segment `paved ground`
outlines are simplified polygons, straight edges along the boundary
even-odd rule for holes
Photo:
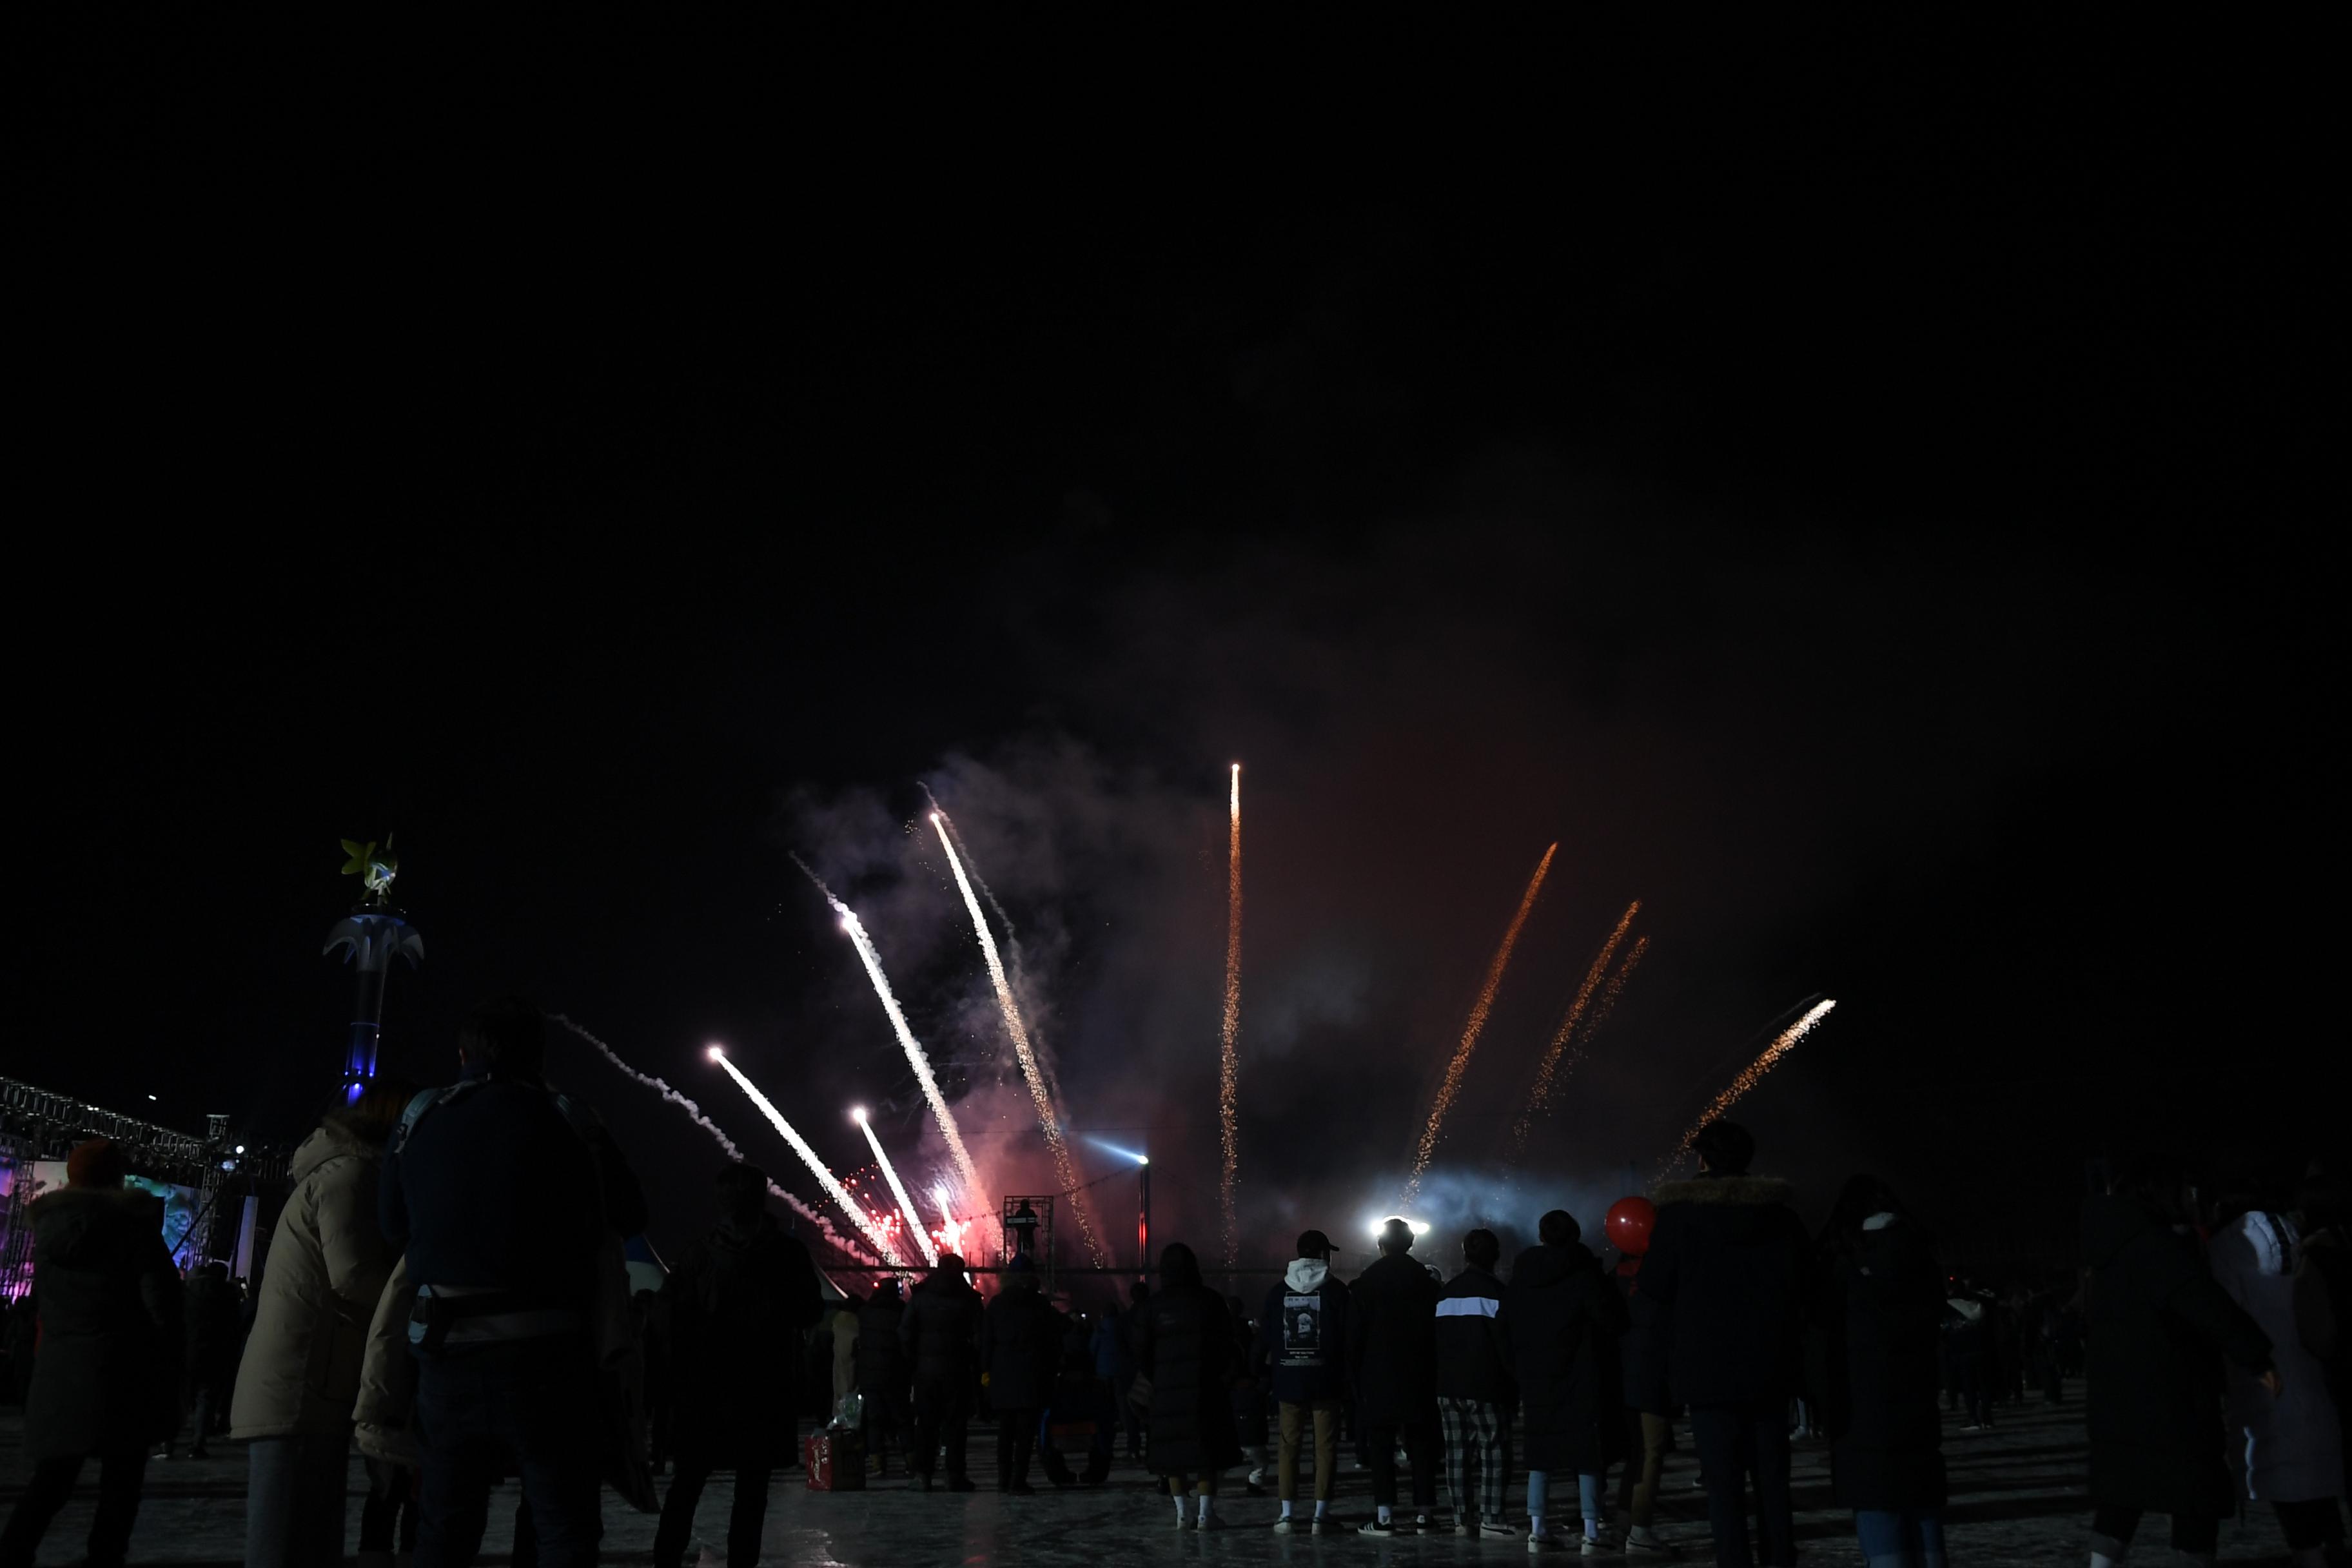
[[[1274,1500],[1230,1496],[1226,1528],[1204,1535],[1173,1531],[1171,1505],[1149,1492],[1143,1472],[1122,1465],[1104,1488],[1057,1492],[1045,1485],[1034,1499],[1001,1497],[990,1488],[994,1442],[982,1431],[971,1445],[984,1489],[972,1494],[912,1494],[893,1481],[887,1489],[840,1494],[810,1493],[794,1479],[773,1488],[763,1562],[910,1568],[929,1564],[1098,1564],[1107,1561],[1412,1563],[1525,1560],[1524,1543],[1438,1535],[1377,1542],[1361,1537],[1277,1537],[1267,1527],[1277,1512]],[[1952,1561],[1959,1565],[2084,1563],[2087,1507],[2083,1492],[2085,1448],[2078,1405],[2050,1414],[2029,1406],[1984,1434],[1946,1431],[1953,1495],[1948,1515]],[[243,1455],[229,1447],[219,1458],[154,1464],[133,1544],[134,1561],[160,1564],[235,1563],[242,1557]],[[1859,1565],[1847,1515],[1830,1510],[1825,1448],[1803,1443],[1798,1448],[1799,1531],[1807,1568]],[[1708,1562],[1703,1503],[1687,1454],[1672,1459],[1660,1524],[1692,1562]],[[2288,1559],[2268,1510],[2255,1510],[2223,1531],[2223,1562],[2284,1564]],[[654,1521],[607,1499],[605,1543],[608,1562],[649,1562]],[[0,1415],[0,1506],[12,1506],[25,1481],[20,1416]],[[76,1563],[89,1515],[86,1497],[62,1514],[37,1560],[44,1565]],[[719,1479],[707,1492],[698,1516],[709,1563],[719,1563],[731,1488]],[[508,1562],[514,1497],[510,1487],[495,1506],[485,1561]],[[1343,1465],[1339,1509],[1353,1521],[1369,1512],[1369,1479]],[[2149,1521],[2137,1562],[2163,1563],[2163,1521]],[[362,1473],[352,1467],[351,1539],[355,1541]]]

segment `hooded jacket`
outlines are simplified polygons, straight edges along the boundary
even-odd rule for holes
[[[147,1194],[122,1188],[68,1187],[39,1196],[29,1207],[40,1340],[26,1402],[25,1449],[27,1459],[132,1452],[170,1436],[178,1427],[178,1372],[182,1348],[181,1288],[161,1233],[159,1205]]]
[[[1654,1194],[1658,1213],[1640,1275],[1643,1291],[1668,1311],[1667,1367],[1670,1391],[1675,1402],[1694,1405],[1777,1403],[1796,1394],[1801,1383],[1803,1328],[1815,1267],[1811,1242],[1789,1204],[1793,1190],[1785,1181],[1745,1174],[1703,1174],[1696,1180],[1668,1184]]]
[[[988,1374],[991,1405],[998,1411],[1037,1409],[1048,1403],[1067,1326],[1060,1312],[1044,1299],[1035,1273],[1006,1275],[1003,1289],[985,1305],[982,1321],[981,1363]]]
[[[723,1220],[684,1251],[667,1283],[676,1336],[674,1366],[677,1447],[683,1461],[703,1459],[721,1467],[761,1465],[791,1460],[795,1442],[801,1353],[804,1335],[823,1316],[821,1283],[805,1247],[762,1211],[747,1222]]]
[[[2341,1424],[2323,1363],[2305,1345],[2297,1331],[2294,1309],[2295,1268],[2302,1249],[2300,1234],[2289,1217],[2257,1210],[2240,1216],[2215,1237],[2209,1257],[2221,1288],[2252,1316],[2270,1340],[2283,1385],[2274,1397],[2245,1368],[2231,1368],[2228,1375],[2227,1420],[2244,1440],[2244,1496],[2257,1501],[2303,1501],[2339,1496],[2345,1483]]]
[[[1383,1255],[1361,1273],[1350,1287],[1349,1376],[1362,1418],[1370,1423],[1409,1426],[1436,1419],[1437,1355],[1435,1312],[1444,1289],[1408,1251]]]
[[[1303,1405],[1320,1400],[1339,1401],[1347,1398],[1348,1346],[1350,1335],[1350,1299],[1346,1284],[1331,1277],[1327,1260],[1299,1258],[1287,1266],[1283,1279],[1269,1289],[1260,1317],[1260,1341],[1271,1359],[1273,1393],[1277,1403]]]
[[[1940,1446],[1938,1319],[1944,1309],[1944,1287],[1928,1239],[1916,1223],[1892,1213],[1872,1215],[1858,1234],[1840,1238],[1828,1249],[1816,1322],[1822,1353],[1817,1395],[1820,1418],[1832,1441],[1832,1497],[1839,1508],[1895,1511],[1940,1510],[1946,1500],[1946,1471]]]
[[[1619,1342],[1627,1322],[1623,1302],[1590,1250],[1578,1242],[1560,1246],[1539,1245],[1518,1255],[1495,1321],[1496,1342],[1502,1362],[1517,1382],[1524,1413],[1521,1432],[1527,1468],[1531,1470],[1598,1473],[1622,1453],[1623,1425]]]
[[[383,1148],[356,1131],[346,1114],[332,1111],[299,1147],[289,1167],[295,1184],[270,1244],[262,1278],[255,1325],[237,1372],[231,1414],[231,1437],[239,1440],[338,1433],[351,1420],[362,1373],[368,1330],[397,1258],[375,1223]]]
[[[2255,1373],[2272,1365],[2272,1344],[2261,1327],[2215,1281],[2193,1237],[2179,1235],[2127,1196],[2095,1194],[2085,1199],[2081,1214],[2083,1258],[2093,1272],[2088,1291],[2087,1394],[2091,1497],[2098,1504],[2162,1512],[2227,1512],[2235,1489],[2223,1462],[2221,1426],[2215,1415],[2221,1393],[2221,1356]]]
[[[1473,1400],[1496,1405],[1507,1412],[1517,1401],[1517,1385],[1503,1363],[1493,1329],[1506,1287],[1498,1277],[1477,1267],[1467,1267],[1445,1286],[1435,1306],[1436,1392],[1439,1397]]]
[[[981,1295],[955,1270],[941,1267],[935,1268],[911,1289],[901,1320],[900,1333],[917,1386],[968,1398],[978,1375],[977,1359],[983,1308]]]

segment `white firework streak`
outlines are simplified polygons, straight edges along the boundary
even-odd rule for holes
[[[723,1068],[809,1168],[827,1192],[887,1263],[902,1268],[905,1262],[889,1241],[887,1232],[864,1210],[770,1100],[739,1070],[720,1047],[711,1047],[710,1058]]]
[[[1060,1114],[1038,1066],[1038,1059],[1018,1010],[996,943],[981,910],[974,889],[947,834],[941,813],[933,813],[932,820],[972,921],[1008,1032],[1030,1089],[1062,1187],[1085,1242],[1097,1267],[1108,1268],[1108,1262],[1079,1193],[1079,1185],[1062,1130]]]
[[[642,1073],[618,1056],[610,1046],[562,1014],[549,1016],[589,1043],[616,1069],[641,1084],[658,1090],[662,1098],[679,1106],[719,1143],[730,1159],[742,1163],[744,1156],[733,1140],[691,1100],[657,1077]],[[813,1224],[828,1242],[846,1252],[854,1244],[839,1235],[824,1215],[771,1179],[768,1190]]]
[[[942,827],[951,849],[992,913],[1003,929],[1006,968],[1016,986],[1024,978],[1022,951],[1015,926],[993,892],[950,815],[941,806],[927,784],[922,786],[925,795],[929,800],[936,821]],[[1052,1054],[1033,1028],[1029,1037],[1049,1096],[1056,1106],[1065,1103]]]
[[[1241,938],[1243,911],[1240,763],[1234,763],[1231,772],[1229,874],[1229,903],[1224,998],[1221,1023],[1220,1115],[1222,1148],[1222,1219],[1227,1267],[1235,1267],[1238,1259],[1237,1202],[1238,1167],[1237,1104],[1238,1100],[1237,1043],[1239,1019]]]
[[[911,1197],[886,1152],[870,1121],[861,1110],[857,1118],[877,1163],[909,1225],[911,1234],[923,1252],[927,1263],[936,1266],[938,1259],[938,1252]]]
[[[1661,1175],[1677,1166],[1687,1154],[1689,1142],[1704,1126],[1725,1113],[1791,1049],[1837,1005],[1834,999],[1824,998],[1781,1032],[1749,1066],[1741,1071],[1723,1091],[1717,1096],[1686,1130],[1675,1152],[1661,1169]]]

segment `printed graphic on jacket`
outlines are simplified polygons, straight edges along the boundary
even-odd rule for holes
[[[1282,1363],[1290,1366],[1319,1366],[1323,1364],[1323,1299],[1320,1293],[1287,1294],[1284,1297]]]

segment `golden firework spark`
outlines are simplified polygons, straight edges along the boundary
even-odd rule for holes
[[[1237,1099],[1237,1039],[1239,1020],[1241,939],[1243,912],[1240,764],[1235,763],[1231,769],[1228,914],[1224,1000],[1222,1018],[1220,1104],[1223,1162],[1222,1175],[1222,1215],[1227,1268],[1238,1266],[1237,1196],[1238,1167]]]
[[[1084,1240],[1097,1267],[1109,1268],[1108,1258],[1091,1224],[1063,1131],[1059,1110],[1050,1091],[1015,1000],[993,936],[981,910],[975,890],[950,840],[940,812],[930,816],[975,929],[1006,1027],[1034,1100],[1062,1188]]]
[[[1441,1085],[1417,1150],[1413,1165],[1399,1200],[1400,1207],[1416,1198],[1419,1184],[1435,1152],[1444,1118],[1459,1090],[1465,1068],[1486,1024],[1505,968],[1537,898],[1557,848],[1557,842],[1548,847],[1530,880],[1490,965]]]
[[[1823,998],[1790,1025],[1695,1119],[1677,1143],[1676,1150],[1662,1168],[1661,1174],[1672,1170],[1687,1155],[1689,1142],[1704,1126],[1725,1114],[1776,1065],[1837,1005],[1834,999]]]
[[[1523,1151],[1536,1119],[1545,1112],[1559,1067],[1576,1030],[1597,990],[1601,987],[1609,964],[1641,907],[1638,899],[1630,903],[1587,972],[1539,1063],[1531,1089],[1514,1131],[1509,1160],[1515,1163]]]

